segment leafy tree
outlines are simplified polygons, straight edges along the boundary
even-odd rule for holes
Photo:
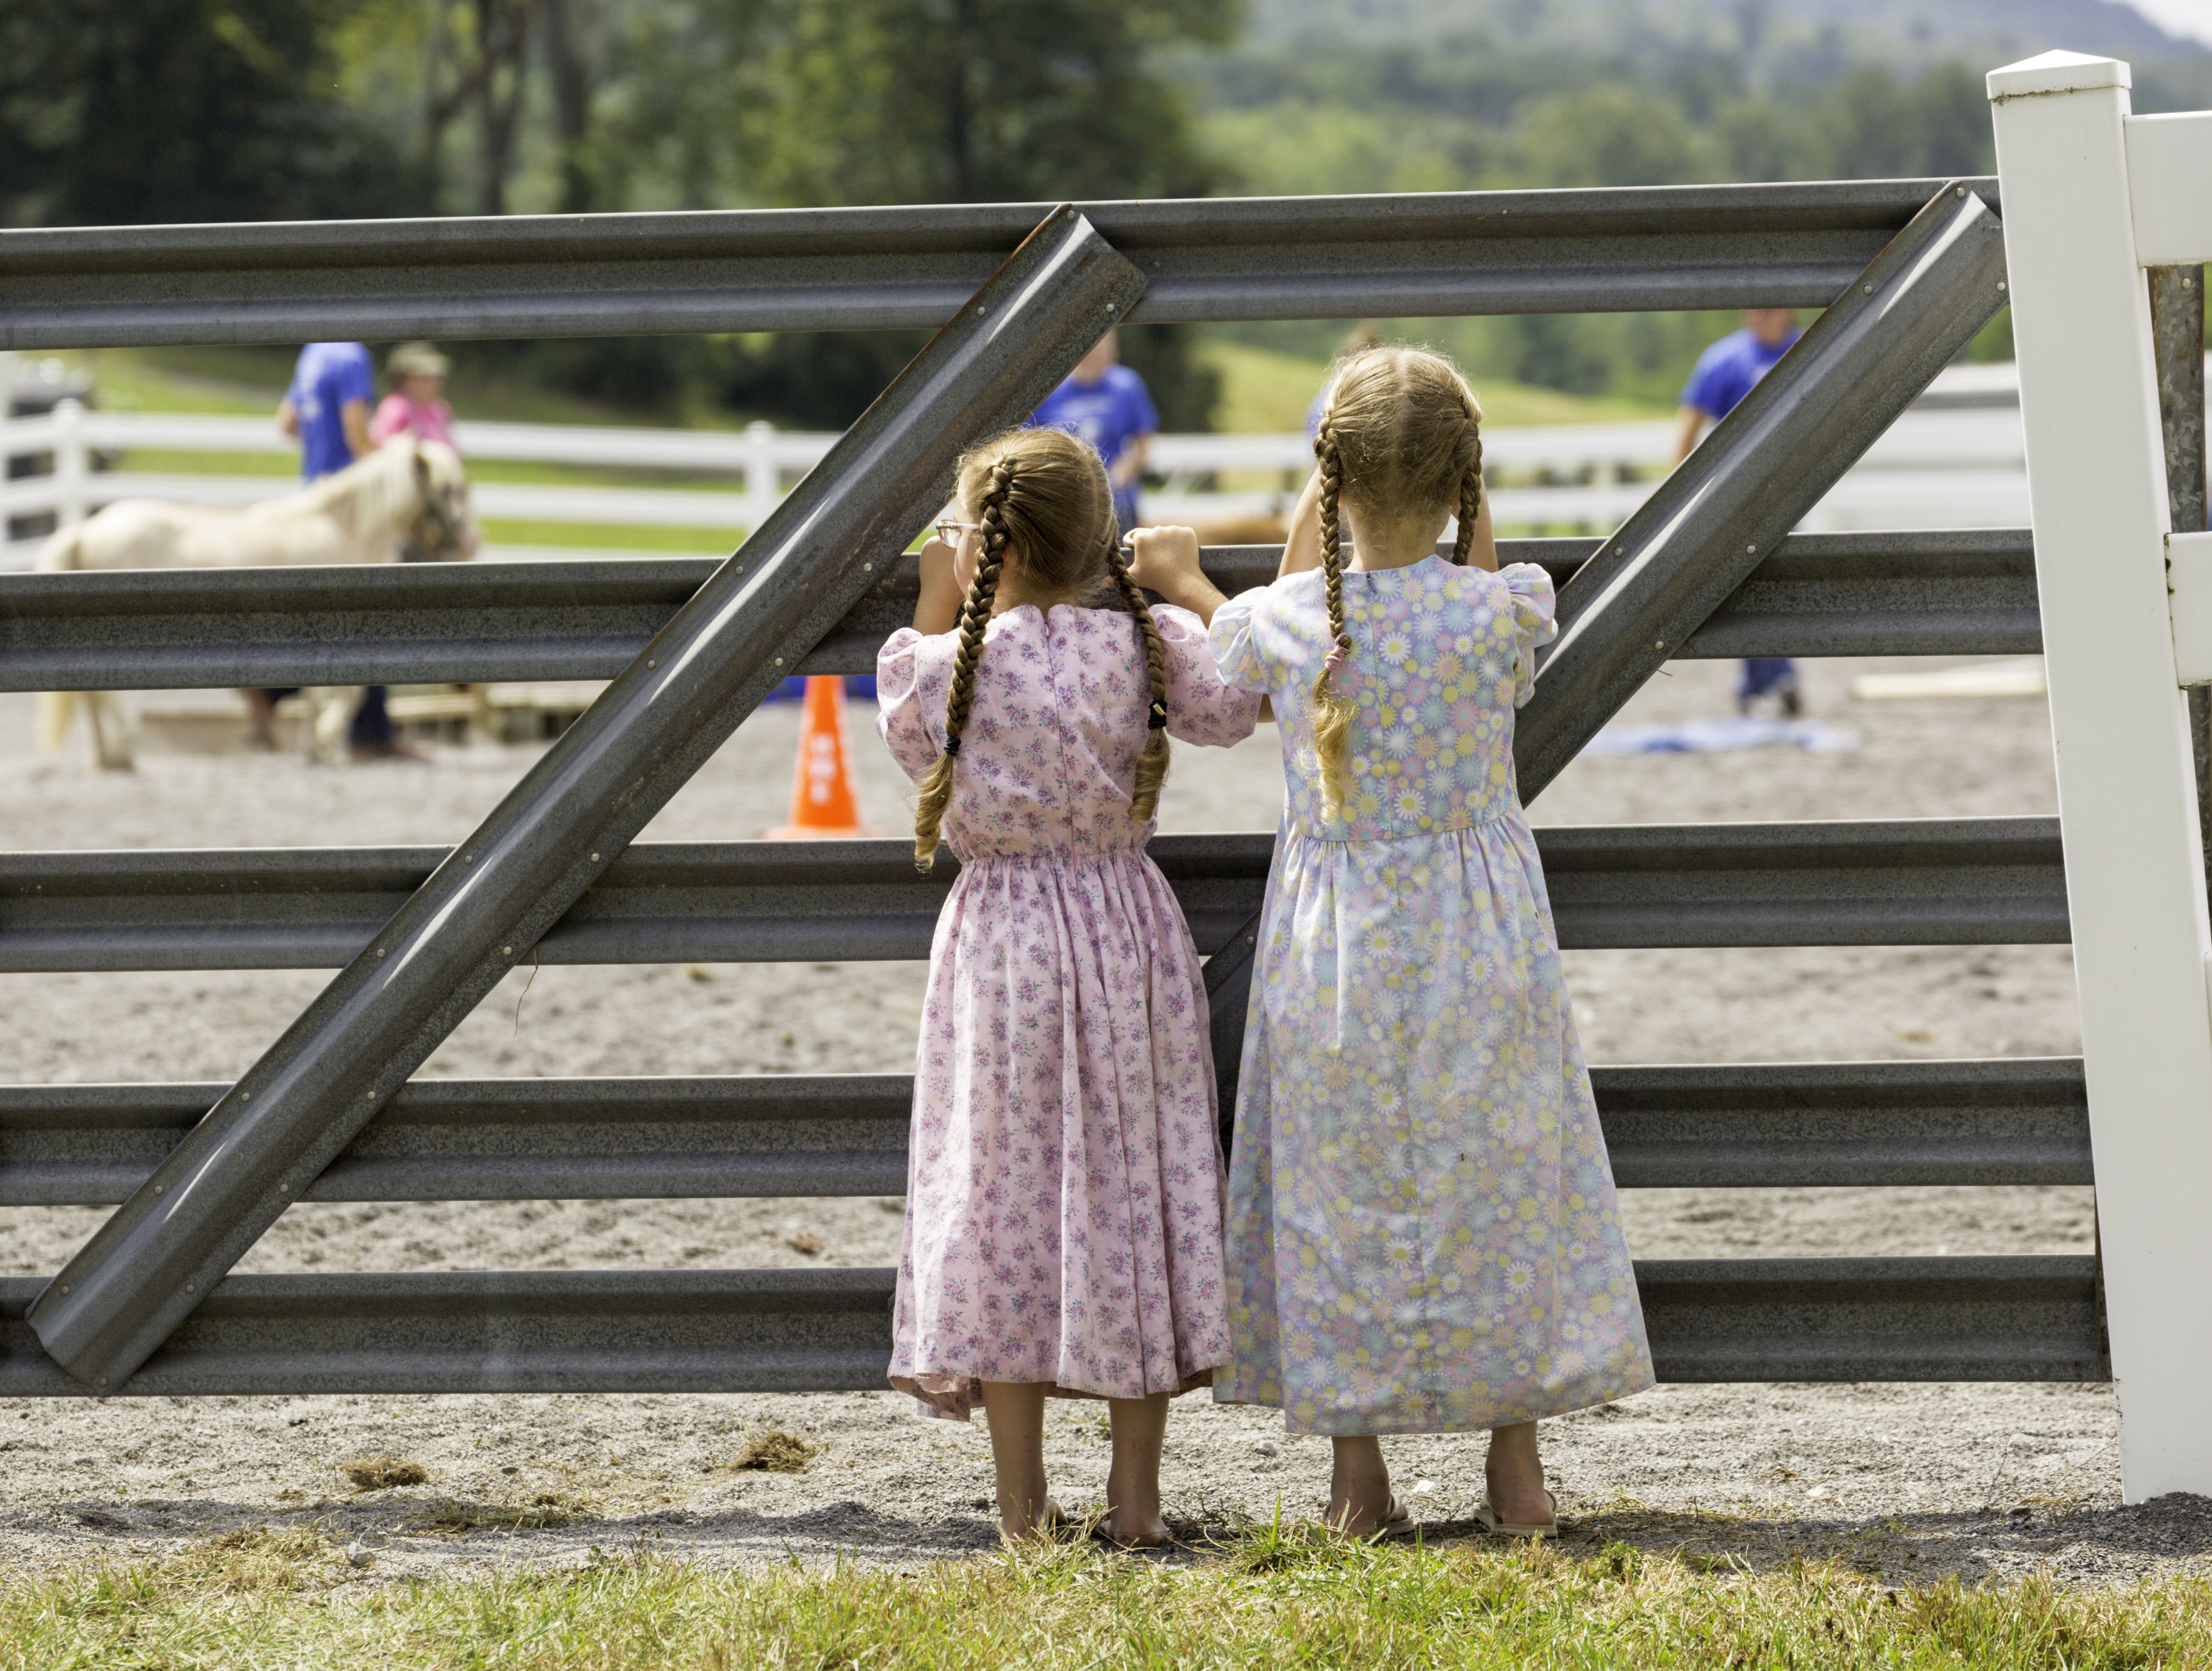
[[[1674,102],[1623,84],[1609,84],[1547,100],[1529,112],[1518,126],[1522,174],[1528,184],[1548,186],[1628,186],[1687,183],[1710,178],[1711,148]]]
[[[785,0],[758,59],[743,108],[755,158],[752,185],[768,201],[791,204],[1011,201],[1069,197],[1204,195],[1221,177],[1194,141],[1186,94],[1158,72],[1156,58],[1164,47],[1226,41],[1237,13],[1234,0]]]
[[[332,97],[333,71],[325,41],[349,0],[9,0],[0,10],[0,202],[12,224],[85,224],[326,217],[420,211],[423,182],[368,120]]]
[[[1826,159],[1838,178],[1871,178],[1980,174],[1995,170],[1993,137],[1983,79],[1959,64],[1948,64],[1906,82],[1883,66],[1856,69],[1817,106],[1818,123],[1826,131]]]
[[[748,185],[757,198],[787,205],[924,202],[1009,201],[1204,195],[1224,179],[1196,140],[1186,94],[1158,71],[1158,56],[1169,46],[1224,40],[1235,17],[1235,0],[784,0],[764,30],[740,101]],[[867,336],[798,334],[732,347],[720,386],[726,403],[832,426],[850,422],[919,348],[922,335],[903,332]],[[1218,379],[1190,355],[1188,331],[1155,325],[1123,332],[1123,357],[1149,381],[1164,423],[1172,428],[1207,428]]]

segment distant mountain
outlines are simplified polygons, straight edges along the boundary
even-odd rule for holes
[[[1992,65],[2057,47],[2144,60],[2212,60],[2212,48],[2172,35],[2118,0],[1250,0],[1250,38],[1256,43],[1345,37],[1382,47],[1480,30],[1528,45],[1604,53],[1648,47],[1731,52],[1783,66],[1825,57],[1910,58],[1935,55]]]

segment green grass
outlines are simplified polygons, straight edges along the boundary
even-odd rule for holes
[[[483,518],[481,526],[486,542],[500,544],[538,545],[722,556],[734,550],[744,537],[744,531],[577,523],[510,519]]]
[[[54,357],[92,373],[100,405],[110,410],[237,414],[271,416],[288,385],[295,349],[194,347],[167,349],[109,349],[61,352]],[[631,426],[664,422],[579,398],[497,380],[462,378],[448,392],[458,412],[477,420]],[[744,419],[738,415],[702,413],[690,427],[741,428]]]
[[[1267,348],[1214,338],[1204,341],[1198,351],[1202,361],[1222,374],[1222,392],[1215,427],[1224,433],[1302,433],[1309,404],[1326,378],[1328,363]],[[1645,419],[1667,416],[1671,410],[1617,398],[1590,398],[1502,380],[1477,378],[1474,384],[1487,423],[1510,427]]]
[[[234,1533],[160,1564],[14,1582],[0,1590],[0,1668],[254,1668],[256,1671],[374,1665],[392,1671],[499,1668],[642,1671],[647,1668],[1158,1668],[1160,1671],[1354,1667],[1376,1671],[1442,1667],[1543,1671],[1547,1668],[1972,1668],[1981,1671],[2117,1671],[2203,1663],[2212,1653],[2212,1586],[2196,1579],[2106,1589],[2066,1589],[2039,1578],[2002,1589],[1946,1583],[1894,1591],[1848,1569],[1798,1565],[1757,1574],[1725,1563],[1652,1557],[1618,1545],[1577,1557],[1533,1548],[1374,1549],[1300,1532],[1259,1531],[1182,1569],[1069,1548],[898,1572],[794,1565],[741,1575],[642,1557],[599,1557],[580,1571],[434,1582],[382,1582],[314,1531]]]
[[[739,473],[565,464],[532,460],[471,459],[467,465],[471,482],[573,486],[667,487],[700,491],[733,492],[741,490],[744,480]],[[209,452],[133,447],[124,452],[117,467],[127,471],[297,477],[300,466],[297,453],[275,450],[268,453]]]

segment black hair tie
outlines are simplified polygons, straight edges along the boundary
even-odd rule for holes
[[[944,751],[947,757],[954,757],[959,754],[961,746],[961,738],[956,735],[948,738]]]
[[[1168,716],[1164,703],[1155,701],[1150,706],[1148,721],[1148,730],[1161,730],[1166,726]]]

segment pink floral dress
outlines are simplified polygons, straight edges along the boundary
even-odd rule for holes
[[[1221,1243],[1224,1176],[1201,967],[1177,901],[1143,848],[1153,830],[1128,816],[1150,702],[1139,626],[1121,611],[1021,605],[990,621],[943,836],[961,866],[934,936],[917,1062],[906,1222],[897,1286],[890,1382],[921,1400],[925,1413],[967,1419],[986,1380],[1051,1383],[1062,1393],[1136,1398],[1198,1384],[1230,1356]],[[957,636],[902,630],[878,656],[879,730],[902,769],[920,781],[940,757]],[[1152,610],[1167,657],[1170,736],[1224,747],[1252,732],[1259,697],[1227,687],[1216,671],[1201,624],[1185,611]]]
[[[1345,1435],[1476,1429],[1536,1419],[1630,1395],[1652,1384],[1652,1364],[1607,1158],[1563,975],[1544,878],[1512,774],[1513,714],[1531,693],[1534,649],[1557,634],[1551,580],[1533,564],[1489,573],[1431,556],[1404,568],[1343,574],[1345,618],[1354,644],[1338,684],[1354,706],[1346,805],[1331,818],[1322,804],[1309,698],[1330,645],[1321,574],[1308,570],[1223,604],[1210,635],[1224,677],[1273,697],[1285,754],[1287,806],[1270,879],[1244,1038],[1231,1177],[1228,1260],[1234,1354],[1213,1387],[1217,1400],[1280,1406],[1290,1430]]]

